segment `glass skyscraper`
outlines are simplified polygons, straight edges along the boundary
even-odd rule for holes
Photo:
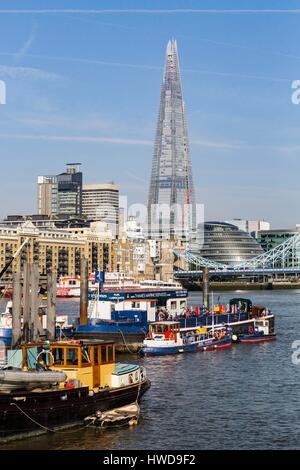
[[[167,46],[166,55],[166,62],[161,90],[160,107],[157,128],[150,187],[148,202],[148,227],[149,235],[153,238],[177,238],[189,239],[194,231],[196,224],[195,198],[186,121],[182,92],[176,40],[170,40]]]

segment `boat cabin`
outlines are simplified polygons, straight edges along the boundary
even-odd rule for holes
[[[80,383],[89,386],[90,389],[97,388],[111,387],[111,377],[115,369],[115,346],[113,342],[105,341],[88,341],[81,340],[77,341],[56,342],[50,345],[50,368],[54,370],[63,370],[67,374],[68,380],[76,384]]]
[[[115,344],[109,341],[93,340],[72,340],[70,341],[60,341],[52,343],[48,342],[40,343],[28,343],[21,346],[21,349],[8,351],[8,365],[25,370],[34,370],[40,368],[65,371],[67,377],[67,384],[71,388],[87,386],[91,389],[112,387],[112,377],[115,372],[116,367],[115,358]]]
[[[173,340],[177,341],[180,331],[180,322],[170,321],[162,321],[158,322],[154,322],[149,325],[149,334],[148,332],[149,339],[162,340]]]

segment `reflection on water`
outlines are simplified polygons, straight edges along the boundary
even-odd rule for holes
[[[70,430],[36,438],[8,444],[0,448],[13,449],[158,449],[164,450],[181,449],[225,449],[300,448],[300,366],[293,365],[291,359],[292,352],[291,345],[294,340],[300,339],[300,290],[279,291],[243,292],[241,296],[251,298],[256,304],[268,306],[276,315],[277,341],[255,345],[243,344],[223,351],[140,359],[135,356],[122,356],[121,361],[141,362],[145,365],[153,385],[143,399],[140,424],[133,428],[121,428],[101,431],[90,428],[83,430]],[[58,312],[78,314],[79,306],[77,301],[59,301]],[[220,294],[220,301],[225,303],[237,293],[215,293],[215,300]],[[201,304],[201,293],[191,293],[190,300],[193,305]]]

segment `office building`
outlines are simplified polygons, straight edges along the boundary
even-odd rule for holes
[[[166,239],[177,238],[188,239],[195,228],[195,199],[185,111],[182,92],[176,40],[170,40],[167,46],[164,75],[161,90],[160,107],[157,128],[150,186],[148,201],[148,231],[151,238]]]
[[[115,237],[118,235],[119,215],[119,190],[118,186],[112,183],[106,184],[87,184],[83,186],[82,199],[82,207],[83,215],[86,216],[87,220],[92,222],[101,221],[106,222],[112,231]]]
[[[264,230],[269,230],[270,228],[270,223],[263,220],[248,220],[236,218],[233,219],[225,221],[228,223],[236,226],[241,230],[249,233],[252,237],[257,238],[258,234],[259,231]]]

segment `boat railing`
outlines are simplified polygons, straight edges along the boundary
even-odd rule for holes
[[[219,313],[212,315],[211,314],[207,315],[201,315],[189,317],[181,318],[178,319],[181,328],[204,327],[211,326],[214,324],[218,324],[233,323],[242,321],[246,320],[250,317],[247,312],[240,312],[235,314],[231,313]]]

